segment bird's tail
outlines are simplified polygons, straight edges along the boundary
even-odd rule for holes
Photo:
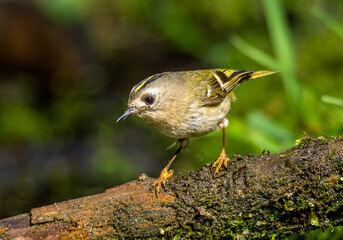
[[[270,75],[278,73],[279,72],[265,70],[261,71],[253,71],[243,70],[239,71],[235,70],[228,70],[224,69],[220,71],[227,77],[225,78],[227,78],[224,84],[225,92],[229,93],[241,83],[241,82]]]

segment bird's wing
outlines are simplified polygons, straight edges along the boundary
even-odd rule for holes
[[[261,77],[273,74],[278,73],[273,71],[256,71],[242,70],[240,71],[228,69],[215,69],[213,70],[209,70],[207,74],[207,78],[203,79],[206,85],[206,94],[203,101],[204,105],[208,106],[220,104],[239,84],[244,81]]]
[[[229,93],[243,81],[251,79],[251,77],[254,71],[248,71],[244,70],[240,71],[223,69],[217,69],[208,71],[207,79],[204,79],[206,86],[206,91],[205,96],[203,102],[205,106],[212,105],[216,105],[221,103]]]

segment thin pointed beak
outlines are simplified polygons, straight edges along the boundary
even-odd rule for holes
[[[129,108],[115,121],[118,122],[124,120],[130,116],[133,115],[137,114],[139,111],[139,109],[135,108]]]

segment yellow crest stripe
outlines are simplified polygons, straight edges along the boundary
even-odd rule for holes
[[[135,93],[145,85],[147,81],[151,79],[153,76],[154,78],[154,75],[147,78],[147,79],[143,81],[140,85],[136,87],[134,91]]]

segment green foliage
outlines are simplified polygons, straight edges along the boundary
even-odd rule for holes
[[[38,141],[44,136],[49,134],[50,128],[47,120],[43,114],[37,111],[26,106],[3,106],[2,111],[2,116],[0,120],[0,130],[2,133],[0,136],[0,141],[3,142],[9,143],[24,139],[28,141]]]
[[[312,14],[319,19],[329,28],[334,32],[341,38],[343,39],[343,24],[339,22],[335,19],[323,9],[316,5],[313,9]]]

